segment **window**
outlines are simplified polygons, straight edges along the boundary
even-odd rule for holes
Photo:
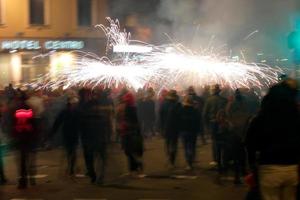
[[[4,0],[0,0],[0,25],[3,24],[4,24]]]
[[[33,25],[44,25],[45,23],[44,15],[45,9],[44,2],[45,4],[44,0],[30,0],[30,24]]]
[[[81,26],[91,26],[92,21],[92,17],[91,13],[92,9],[92,0],[77,0],[77,15],[78,25]]]

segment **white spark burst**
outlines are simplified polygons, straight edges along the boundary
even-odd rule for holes
[[[154,85],[157,89],[166,88],[168,89],[181,87],[183,89],[191,85],[198,87],[203,87],[207,85],[219,84],[224,87],[237,88],[260,88],[267,87],[277,82],[278,75],[282,71],[278,68],[274,68],[264,65],[259,64],[233,61],[228,55],[221,55],[204,49],[200,52],[195,52],[187,48],[180,44],[172,44],[157,46],[130,39],[130,34],[125,30],[121,31],[118,20],[114,20],[107,18],[110,25],[107,27],[101,24],[96,26],[103,30],[107,38],[107,51],[117,46],[126,47],[133,43],[146,47],[151,47],[152,51],[141,52],[137,55],[132,55],[128,52],[121,54],[117,60],[111,60],[106,57],[99,57],[93,54],[76,51],[76,59],[74,59],[72,68],[62,68],[53,80],[49,74],[44,77],[42,87],[45,88],[57,88],[63,86],[64,89],[74,86],[89,86],[94,87],[98,85],[103,85],[106,87],[112,87],[125,86],[136,90],[148,84]]]

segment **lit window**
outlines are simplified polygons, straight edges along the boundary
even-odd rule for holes
[[[30,7],[29,5],[30,11],[30,24],[33,25],[44,25],[45,23],[44,15],[45,11],[45,7],[44,4],[45,4],[44,0],[30,0]]]
[[[91,15],[92,9],[92,1],[90,0],[77,0],[77,13],[78,25],[81,26],[91,26],[92,20],[92,13]]]

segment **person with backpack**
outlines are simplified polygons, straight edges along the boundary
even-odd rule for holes
[[[18,183],[18,188],[21,189],[27,188],[28,182],[28,178],[29,176],[29,181],[32,186],[36,184],[34,177],[36,173],[35,164],[36,155],[35,151],[37,143],[37,135],[35,130],[34,117],[34,113],[32,109],[31,109],[26,102],[28,98],[25,92],[23,90],[19,95],[16,100],[16,106],[13,113],[13,124],[12,137],[17,150],[19,161],[18,159],[19,169],[19,173],[20,177]]]

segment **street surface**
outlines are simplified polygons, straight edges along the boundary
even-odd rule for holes
[[[246,186],[235,186],[233,183],[233,178],[229,177],[220,184],[216,183],[217,172],[213,170],[209,164],[211,156],[210,145],[202,145],[198,141],[197,155],[194,172],[186,172],[182,146],[180,144],[176,170],[168,170],[163,140],[157,137],[152,139],[146,140],[145,145],[146,148],[144,156],[145,170],[146,177],[130,177],[126,175],[127,171],[127,161],[125,156],[120,148],[119,144],[113,143],[109,150],[109,156],[106,174],[105,183],[103,186],[97,186],[90,183],[88,178],[83,175],[85,171],[83,160],[82,151],[78,155],[78,161],[77,174],[76,178],[69,178],[65,174],[66,161],[62,149],[58,149],[38,152],[37,167],[38,172],[36,178],[37,182],[37,186],[29,186],[28,189],[22,190],[17,189],[16,184],[17,172],[14,153],[10,152],[5,158],[5,166],[7,177],[9,180],[8,184],[4,186],[0,186],[0,200],[20,200],[24,199],[43,200],[98,200],[102,199],[111,200],[202,200],[240,200],[244,199],[247,190]]]

